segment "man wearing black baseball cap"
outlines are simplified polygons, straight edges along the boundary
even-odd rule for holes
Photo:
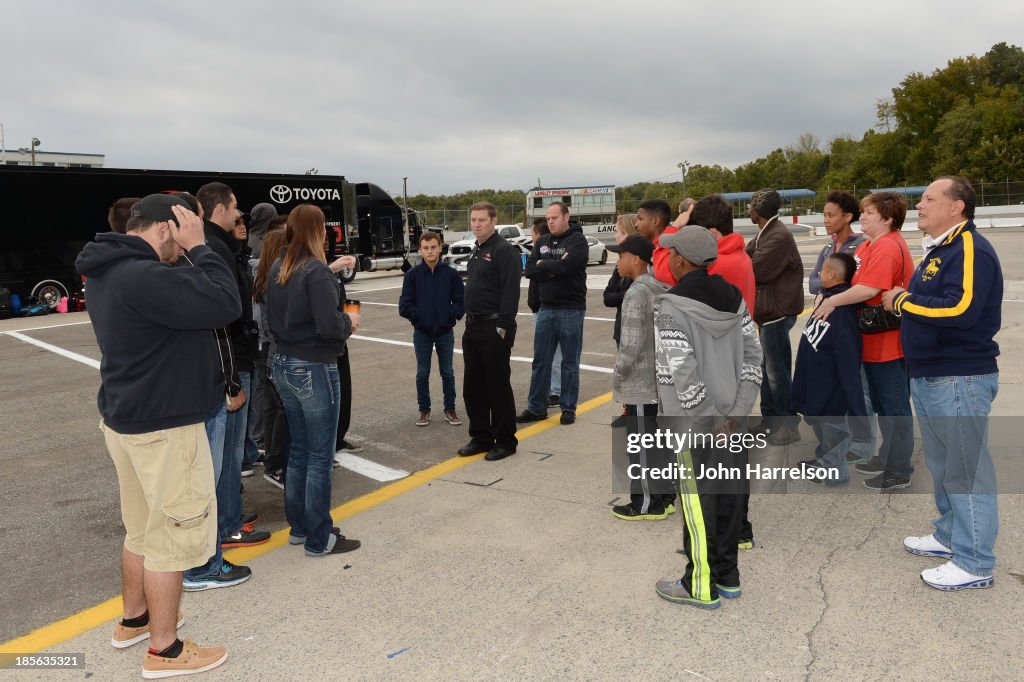
[[[681,417],[670,425],[659,417],[659,426],[700,435],[715,435],[713,446],[703,440],[679,453],[682,474],[680,496],[685,518],[684,547],[688,560],[682,579],[658,581],[656,589],[659,596],[672,602],[706,608],[720,607],[719,597],[732,598],[740,596],[737,545],[747,487],[742,480],[723,483],[699,477],[705,467],[734,467],[746,476],[746,448],[734,448],[732,436],[745,431],[745,422],[757,396],[761,381],[761,351],[754,325],[740,291],[718,275],[709,275],[706,268],[717,259],[717,242],[710,232],[701,226],[686,226],[674,234],[662,235],[660,245],[670,250],[669,265],[678,284],[656,299],[655,312],[658,389],[662,415]],[[730,447],[722,448],[717,437],[728,436]]]
[[[223,261],[204,244],[203,224],[183,200],[168,194],[148,195],[132,207],[125,234],[102,232],[79,253],[75,268],[89,279],[89,312],[102,357],[98,404],[107,448],[117,470],[123,523],[126,531],[122,554],[124,619],[116,625],[111,645],[122,649],[150,638],[151,645],[143,660],[144,677],[160,677],[197,672],[219,666],[227,657],[224,647],[204,647],[177,639],[176,631],[183,621],[178,611],[183,571],[204,562],[214,551],[217,540],[217,508],[212,458],[204,424],[206,417],[224,397],[224,384],[209,330],[224,326],[240,314],[241,307],[233,275]],[[169,267],[184,250],[194,267]]]
[[[621,244],[607,246],[608,250],[619,254],[617,269],[620,275],[633,281],[622,300],[620,340],[613,376],[613,400],[624,404],[628,434],[649,432],[658,411],[658,391],[655,367],[655,341],[654,308],[655,298],[668,289],[668,285],[657,280],[650,271],[653,264],[654,247],[651,241],[639,235],[629,235]],[[672,481],[650,480],[643,475],[630,478],[631,503],[612,507],[614,517],[625,520],[662,520],[674,512],[675,489]],[[669,461],[664,450],[650,450],[642,446],[628,449],[631,471],[658,469]]]

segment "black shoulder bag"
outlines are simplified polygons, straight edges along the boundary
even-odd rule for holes
[[[885,310],[883,306],[879,305],[864,305],[861,309],[858,323],[859,329],[863,334],[877,334],[900,329],[902,319],[893,313]],[[901,286],[905,286],[905,257],[900,247],[901,263]]]

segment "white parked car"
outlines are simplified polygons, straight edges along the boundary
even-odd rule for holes
[[[468,264],[472,251],[472,246],[469,251],[463,254],[447,257],[446,262],[464,277],[467,272]],[[530,252],[524,244],[514,244],[521,254],[528,257]],[[525,267],[526,258],[522,258],[522,266]]]
[[[588,236],[586,238],[588,246],[588,265],[592,263],[606,264],[608,259],[608,253],[603,243],[594,237]],[[525,252],[529,253],[532,249],[532,242],[526,242],[521,247]]]
[[[589,249],[588,264],[591,263],[606,264],[608,259],[608,253],[603,243],[595,237],[589,236],[586,237]]]
[[[445,261],[464,276],[469,257],[475,245],[475,237],[454,242],[449,246]],[[496,232],[522,251],[524,244],[530,244],[531,236],[525,234],[522,228],[516,224],[496,225]]]

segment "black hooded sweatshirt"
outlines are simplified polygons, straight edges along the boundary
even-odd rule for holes
[[[586,267],[589,256],[589,246],[580,226],[571,226],[568,231],[557,237],[551,234],[542,235],[533,246],[524,274],[532,282],[536,281],[541,308],[586,310]]]
[[[76,270],[87,278],[89,314],[102,356],[98,407],[106,425],[120,434],[138,434],[203,422],[217,403],[224,400],[224,384],[212,329],[225,326],[240,315],[241,307],[234,277],[223,260],[203,244],[187,252],[193,266],[177,267],[161,262],[152,247],[138,236],[111,233],[96,234],[95,241],[86,245],[76,260]]]
[[[259,354],[259,342],[258,327],[254,321],[252,309],[252,279],[247,257],[242,254],[243,243],[238,240],[210,221],[204,221],[204,228],[207,244],[213,251],[221,257],[234,274],[237,290],[242,307],[241,315],[228,326],[231,339],[232,351],[238,367],[239,371],[248,372],[253,370],[255,360]]]

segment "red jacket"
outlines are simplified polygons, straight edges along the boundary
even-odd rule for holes
[[[656,279],[670,286],[674,286],[677,282],[669,267],[669,253],[670,249],[665,248],[660,245],[660,236],[676,233],[680,228],[670,225],[661,234],[653,240],[654,249],[653,258],[653,274]]]
[[[752,262],[744,250],[745,242],[741,234],[733,233],[718,240],[718,258],[708,269],[708,273],[721,275],[726,281],[739,289],[750,313],[753,317],[756,288]],[[653,272],[656,279],[673,287],[677,282],[668,265],[669,249],[660,246],[660,236],[654,240],[655,250],[653,256]],[[670,226],[661,235],[676,233],[680,228]]]
[[[750,313],[753,317],[756,291],[756,287],[752,261],[745,251],[745,241],[741,234],[733,233],[721,238],[718,242],[718,258],[708,269],[709,274],[717,274],[723,277],[726,281],[739,289]]]

